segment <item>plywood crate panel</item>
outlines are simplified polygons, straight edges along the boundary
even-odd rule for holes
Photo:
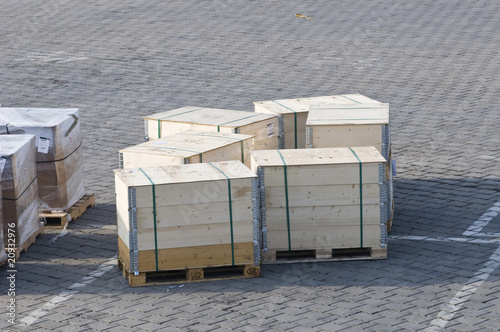
[[[279,145],[279,128],[278,117],[274,115],[231,110],[197,107],[187,106],[181,108],[145,116],[145,124],[146,140],[152,140],[188,130],[209,131],[223,132],[250,135],[254,135],[254,149],[276,149]]]
[[[40,204],[42,209],[51,211],[68,209],[84,195],[83,174],[82,138],[80,126],[79,110],[71,108],[67,109],[41,108],[0,108],[0,122],[6,122],[18,128],[22,133],[35,135],[37,176],[38,177]]]
[[[239,161],[229,161],[173,166],[166,166],[115,170],[116,198],[118,221],[119,255],[125,269],[132,273],[186,269],[211,266],[258,265],[260,258],[258,235],[258,206],[253,194],[257,191],[257,176]]]
[[[120,168],[131,168],[187,164],[218,161],[239,160],[250,168],[250,151],[253,150],[253,135],[247,135],[216,132],[187,131],[164,137],[126,148],[119,151]]]
[[[262,247],[264,251],[326,250],[352,248],[369,248],[377,250],[386,248],[385,209],[381,208],[384,203],[382,198],[386,189],[380,182],[384,175],[384,159],[375,147],[354,147],[346,148],[302,149],[290,150],[252,151],[252,170],[258,174],[261,202],[261,211]]]
[[[35,158],[35,135],[6,135],[0,137],[0,164],[2,191],[3,221],[3,230],[4,234],[8,234],[8,225],[15,225],[11,228],[15,235],[15,246],[18,247],[40,230],[41,225],[38,219],[38,211],[39,205],[37,176]],[[7,241],[4,246],[7,247]]]
[[[254,102],[255,112],[261,113],[278,115],[280,118],[280,127],[281,149],[300,149],[305,147],[306,143],[306,122],[310,106],[339,105],[379,104],[381,103],[377,101],[360,94],[348,94],[346,95],[337,95],[301,98],[263,101]]]
[[[349,105],[333,105],[311,106],[307,120],[306,127],[306,139],[308,148],[326,148],[352,146],[374,146],[388,162],[385,164],[386,178],[389,187],[386,205],[391,208],[388,214],[388,223],[389,231],[392,224],[393,197],[392,192],[393,184],[391,150],[390,121],[389,104],[377,103],[375,104]]]

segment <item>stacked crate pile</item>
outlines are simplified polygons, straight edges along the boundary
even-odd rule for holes
[[[280,126],[279,130],[281,137],[280,149],[301,149],[306,147],[306,124],[310,107],[313,105],[317,106],[344,105],[375,104],[380,104],[380,102],[359,94],[348,94],[346,95],[339,95],[315,97],[289,99],[262,101],[254,102],[254,106],[255,112],[279,116],[280,122]]]
[[[255,113],[189,106],[144,117],[146,142],[119,151],[120,169],[115,170],[116,200],[118,215],[119,265],[131,286],[154,284],[162,282],[209,280],[208,274],[239,269],[237,277],[254,277],[260,274],[261,255],[263,263],[349,259],[381,259],[387,257],[386,206],[388,202],[387,160],[390,154],[390,141],[383,140],[389,133],[388,106],[360,94],[255,102]],[[344,109],[348,115],[359,116],[350,112],[364,105],[374,110],[383,109],[386,120],[375,137],[367,127],[355,127],[356,135],[335,134],[336,127],[323,133],[314,126],[315,115],[323,109]],[[359,136],[368,138],[363,141],[352,139]],[[315,130],[321,136],[311,136]],[[317,147],[325,142],[325,148]]]

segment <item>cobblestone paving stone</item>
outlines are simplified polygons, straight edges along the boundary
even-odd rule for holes
[[[47,230],[17,262],[16,296],[17,326],[8,323],[6,267],[1,267],[0,329],[6,331],[410,331],[496,331],[500,323],[500,271],[498,265],[499,236],[486,237],[484,233],[500,233],[500,216],[495,216],[483,230],[467,236],[463,233],[500,199],[500,124],[497,98],[500,93],[500,3],[493,1],[333,1],[201,1],[118,0],[74,2],[69,0],[25,1],[3,0],[1,7],[0,33],[0,104],[13,107],[77,107],[81,110],[84,145],[86,191],[96,193],[96,205],[69,226],[67,234],[54,240],[61,230]],[[113,170],[118,164],[118,149],[144,141],[142,115],[189,105],[253,111],[252,101],[338,94],[359,93],[391,104],[392,150],[398,172],[395,182],[395,213],[387,260],[263,266],[261,279],[251,279],[131,288],[115,266],[84,287],[77,285],[117,254]],[[475,291],[456,303],[456,293],[476,285]],[[475,282],[479,270],[490,267],[479,285]],[[444,322],[438,319],[447,307],[450,314]],[[295,17],[298,12],[314,19]]]

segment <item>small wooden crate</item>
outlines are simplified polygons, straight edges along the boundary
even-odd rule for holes
[[[82,197],[74,204],[69,208],[63,211],[46,211],[40,212],[39,217],[44,223],[46,228],[65,228],[70,221],[73,221],[80,217],[89,207],[93,207],[95,204],[95,194],[91,194],[87,193]]]
[[[250,168],[250,151],[253,150],[253,136],[249,135],[215,132],[187,131],[164,137],[120,150],[119,153],[120,168],[132,168],[188,164],[206,162],[234,160],[239,160]]]
[[[384,159],[374,147],[355,147],[347,148],[252,151],[252,170],[258,173],[261,202],[261,225],[262,233],[263,263],[274,263],[284,251],[296,256],[301,251],[313,251],[313,260],[337,260],[332,256],[333,250],[344,249],[364,249],[373,252],[368,258],[385,258],[387,238],[385,210],[382,206],[385,185],[380,183],[384,176]],[[331,252],[327,258],[325,252]]]
[[[346,95],[338,95],[291,99],[264,101],[254,102],[255,112],[261,113],[278,115],[280,118],[280,149],[298,149],[305,148],[306,142],[306,122],[310,106],[337,105],[343,105],[376,104],[380,102],[359,94],[350,94]]]
[[[149,284],[148,280],[170,271],[174,272],[221,267],[235,268],[242,267],[247,270],[249,265],[258,267],[260,262],[258,219],[259,208],[257,200],[252,198],[257,191],[257,176],[239,161],[221,162],[115,170],[116,200],[118,221],[119,249],[118,257],[131,286]],[[259,276],[253,269],[253,273],[242,272],[240,277]],[[192,281],[197,278],[185,277],[182,281]]]
[[[278,134],[279,125],[277,116],[273,115],[231,110],[207,108],[187,106],[185,107],[151,115],[144,117],[145,121],[145,126],[146,140],[152,140],[188,130],[224,132],[250,135],[254,135],[254,149],[276,149],[279,145],[279,138]]]
[[[307,120],[306,127],[306,140],[308,148],[325,148],[355,146],[375,146],[377,149],[387,161],[385,164],[385,180],[388,184],[388,189],[386,195],[386,201],[384,206],[387,207],[388,229],[390,231],[392,223],[393,207],[394,207],[392,190],[393,186],[393,177],[391,151],[389,104],[378,103],[376,104],[311,106]]]

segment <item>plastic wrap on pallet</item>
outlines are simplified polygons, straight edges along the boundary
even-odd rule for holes
[[[0,121],[0,135],[20,134],[24,134],[24,131],[20,128],[16,127],[16,126],[9,123],[8,122]]]
[[[3,221],[3,228],[4,234],[8,234],[8,225],[16,225],[10,229],[15,233],[16,246],[22,244],[32,235],[39,230],[40,226],[38,219],[38,207],[39,207],[35,157],[35,135],[6,135],[0,137],[0,166],[2,189]],[[5,244],[7,248],[7,242]]]
[[[78,109],[21,108],[0,108],[0,123],[9,123],[9,129],[11,125],[21,129],[25,133],[35,135],[37,175],[39,184],[39,193],[41,209],[46,210],[66,210],[74,204],[84,195],[83,178],[83,162],[81,145],[82,141]]]
[[[37,179],[35,179],[16,200],[2,199],[3,209],[3,230],[6,235],[8,231],[8,225],[14,223],[15,225],[14,229],[16,244],[17,247],[23,244],[34,234],[38,232],[41,227],[41,223],[39,221],[39,209],[38,190]]]
[[[0,170],[2,186],[2,198],[7,199],[16,200],[36,177],[35,146],[35,135],[5,135],[0,137]]]

